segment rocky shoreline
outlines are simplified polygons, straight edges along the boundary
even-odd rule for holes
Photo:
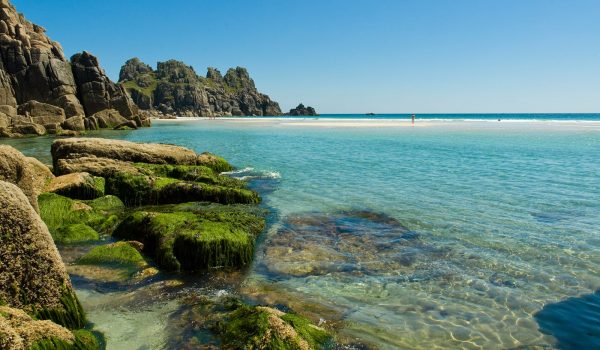
[[[103,342],[102,335],[93,332],[73,291],[67,270],[74,276],[120,284],[143,283],[162,271],[186,275],[207,271],[235,272],[251,263],[257,238],[265,227],[265,214],[257,205],[261,200],[257,193],[247,188],[246,183],[220,174],[233,168],[226,160],[208,153],[198,154],[182,147],[159,144],[137,144],[132,142],[100,139],[73,138],[55,140],[52,146],[53,172],[34,159],[28,158],[9,146],[0,146],[0,199],[4,209],[0,217],[0,306],[0,349],[100,349]],[[334,344],[331,331],[314,325],[306,318],[288,310],[245,304],[235,297],[225,296],[217,300],[201,299],[204,326],[227,348],[321,349]],[[78,247],[86,252],[66,267],[54,244],[64,247]]]

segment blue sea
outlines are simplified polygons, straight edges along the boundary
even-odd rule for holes
[[[417,115],[417,127],[391,123],[381,127],[379,118],[358,122],[365,115],[323,116],[314,118],[175,121],[156,121],[152,127],[131,132],[104,131],[92,135],[137,141],[171,143],[222,155],[238,168],[229,175],[246,179],[264,196],[263,206],[271,211],[268,228],[258,243],[255,261],[236,292],[256,302],[285,305],[339,328],[339,335],[357,348],[405,349],[600,349],[600,114],[554,115]],[[128,309],[108,304],[115,295],[83,288],[78,291],[94,324],[108,336],[108,349],[136,349],[168,347],[166,329],[175,306],[172,301]],[[49,138],[4,141],[47,162],[49,158]],[[394,115],[385,119],[406,119],[410,115]]]

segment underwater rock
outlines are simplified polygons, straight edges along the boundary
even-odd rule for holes
[[[82,309],[72,289],[70,280],[57,249],[47,228],[20,189],[14,185],[0,180],[0,205],[3,209],[0,213],[0,301],[12,307],[22,309],[40,319],[48,319],[70,329],[79,329],[85,325],[85,317]]]
[[[418,256],[435,253],[433,249],[424,245],[416,233],[410,231],[397,220],[386,215],[367,211],[348,211],[329,214],[311,213],[289,216],[275,235],[268,238],[265,248],[264,266],[272,273],[295,276],[320,275],[331,273],[336,273],[389,275],[412,269],[415,264],[423,259]]]
[[[73,173],[57,177],[51,180],[49,184],[45,187],[45,192],[55,193],[64,196],[74,199],[94,199],[104,195],[105,180],[100,177],[94,177],[84,171],[80,173]]]
[[[203,209],[199,208],[189,211],[157,212],[138,211],[128,216],[116,229],[113,236],[119,239],[141,241],[144,245],[144,252],[153,258],[160,267],[173,271],[194,271],[220,267],[241,267],[249,264],[253,258],[255,239],[264,227],[264,219],[254,213],[230,206],[208,206]]]

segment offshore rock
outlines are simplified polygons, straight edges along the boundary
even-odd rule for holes
[[[266,95],[259,93],[253,81],[245,68],[238,67],[230,69],[224,76],[215,68],[210,67],[205,77],[198,76],[194,69],[180,61],[172,60],[158,63],[156,71],[149,70],[150,66],[135,58],[126,62],[121,70],[120,81],[138,106],[145,110],[156,110],[165,115],[173,115],[191,117],[200,117],[256,115],[281,115],[280,106]]]
[[[305,107],[301,102],[296,108],[289,110],[291,111],[287,114],[290,116],[316,116],[318,115],[314,108],[309,106]]]

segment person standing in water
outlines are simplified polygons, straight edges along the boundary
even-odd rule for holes
[[[415,123],[415,118],[416,118],[415,114],[412,114],[411,121],[412,119],[412,124],[414,127]]]

